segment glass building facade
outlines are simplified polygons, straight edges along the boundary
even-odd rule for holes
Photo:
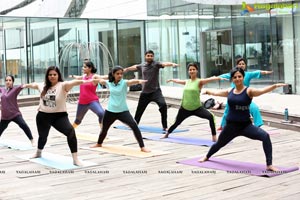
[[[252,83],[261,86],[268,85],[275,82],[285,82],[291,84],[293,92],[300,95],[300,1],[287,1],[280,3],[273,3],[230,5],[199,4],[191,1],[175,0],[147,0],[147,14],[149,18],[145,20],[97,19],[67,18],[9,17],[0,15],[0,85],[4,85],[4,78],[6,74],[13,74],[16,78],[15,84],[44,81],[45,68],[51,65],[59,65],[66,80],[70,74],[81,74],[81,67],[84,59],[89,58],[95,63],[100,74],[106,74],[113,65],[120,65],[126,67],[143,61],[145,49],[152,49],[155,53],[156,60],[177,62],[180,67],[161,70],[161,84],[166,85],[166,79],[173,78],[188,79],[186,65],[190,62],[197,62],[200,67],[199,77],[206,77],[226,73],[234,66],[237,58],[242,57],[246,59],[248,71],[259,70],[273,70],[273,74],[264,76]],[[228,82],[211,83],[209,87],[223,88],[229,86]],[[34,94],[34,90],[24,90],[22,94]],[[132,74],[127,74],[129,79]]]

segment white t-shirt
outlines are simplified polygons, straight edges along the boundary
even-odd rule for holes
[[[56,85],[48,89],[48,90],[44,97],[40,98],[40,102],[38,110],[39,111],[47,113],[54,113],[61,112],[65,112],[67,111],[66,107],[66,103],[67,93],[68,93],[65,88],[65,83],[63,82],[58,82]],[[40,93],[43,91],[44,83],[40,84],[39,83],[38,88]]]

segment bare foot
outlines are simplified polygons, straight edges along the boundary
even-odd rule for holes
[[[31,158],[38,158],[42,157],[42,150],[38,149],[36,152]]]
[[[74,159],[73,162],[74,165],[79,166],[83,166],[82,162],[77,159]]]
[[[268,171],[277,171],[279,170],[275,167],[271,165],[268,165],[266,169]]]
[[[147,153],[151,152],[152,151],[144,147],[143,148],[142,146],[141,151]]]
[[[98,143],[94,145],[89,146],[91,147],[89,148],[93,148],[102,147],[102,144],[98,144]]]
[[[215,135],[212,136],[212,141],[215,142],[217,141],[217,136]]]
[[[169,134],[169,133],[166,132],[161,138],[162,139],[168,138]]]
[[[201,163],[209,160],[207,157],[205,157],[202,159],[201,159],[197,161]]]
[[[165,133],[169,130],[167,128],[163,128],[163,130]]]

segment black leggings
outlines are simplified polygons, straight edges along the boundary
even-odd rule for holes
[[[187,118],[194,115],[200,117],[200,118],[204,118],[208,120],[210,125],[212,135],[216,135],[216,130],[214,121],[214,117],[212,113],[211,113],[203,107],[199,107],[198,109],[191,111],[187,110],[182,107],[180,107],[177,115],[175,123],[168,129],[168,133],[172,133],[178,126],[179,125]]]
[[[7,120],[1,119],[0,126],[0,136],[1,136],[3,132],[8,126],[11,121],[12,121],[19,125],[20,128],[24,131],[26,135],[29,139],[30,140],[34,139],[33,138],[32,134],[30,129],[24,120],[22,116],[23,115],[19,115],[14,118],[9,120]]]
[[[155,91],[156,92],[148,93],[141,93],[140,96],[134,119],[136,120],[137,124],[139,124],[141,118],[145,110],[149,103],[153,101],[154,102],[159,106],[159,110],[161,114],[161,122],[164,129],[168,128],[167,123],[167,105],[163,96],[160,88]]]
[[[268,165],[272,165],[272,144],[268,133],[267,133],[262,129],[253,125],[251,121],[247,122],[229,122],[228,120],[226,125],[220,134],[218,140],[210,149],[206,157],[209,158],[220,149],[223,147],[236,137],[239,136],[244,136],[254,140],[258,140],[262,141],[263,145],[263,149],[265,154],[266,160],[266,164]]]
[[[36,117],[36,122],[39,136],[38,141],[38,149],[43,149],[47,141],[48,134],[51,127],[52,126],[58,131],[64,134],[67,138],[68,144],[71,151],[71,153],[73,153],[77,152],[77,140],[76,136],[75,131],[68,118],[68,114],[66,112],[54,113],[50,113],[38,112],[37,116]]]
[[[142,135],[138,127],[136,122],[131,115],[129,111],[126,111],[118,113],[111,112],[106,110],[104,114],[103,120],[102,122],[103,126],[98,139],[98,144],[102,144],[107,134],[109,128],[117,119],[129,126],[133,131],[135,137],[138,142],[140,147],[144,147],[143,138],[142,140]]]

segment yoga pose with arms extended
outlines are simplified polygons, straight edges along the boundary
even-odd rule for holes
[[[32,146],[35,146],[32,134],[30,129],[24,120],[18,106],[17,99],[18,94],[20,93],[23,88],[23,85],[22,85],[15,87],[13,86],[14,82],[14,76],[8,74],[5,78],[5,88],[0,87],[1,99],[1,113],[0,132],[0,136],[1,136],[3,132],[8,126],[11,121],[12,121],[19,125],[19,126],[25,133],[28,138],[31,142]]]
[[[76,128],[81,122],[88,110],[90,110],[95,113],[98,117],[98,121],[101,127],[101,125],[104,113],[104,110],[101,105],[99,101],[99,99],[96,93],[96,91],[98,84],[96,84],[92,83],[92,82],[88,84],[84,84],[80,85],[80,90],[78,103],[77,107],[76,118],[73,124],[73,127]],[[76,79],[79,80],[86,80],[103,78],[107,78],[107,76],[102,76],[95,74],[97,70],[92,62],[86,60],[83,64],[83,71],[84,75],[82,76],[77,76],[71,75],[71,77]]]
[[[67,136],[68,145],[72,154],[73,162],[74,165],[82,165],[78,159],[77,154],[77,140],[74,128],[73,127],[68,118],[66,106],[66,100],[68,91],[70,91],[73,86],[79,85],[85,83],[89,83],[93,81],[96,83],[98,82],[96,79],[92,80],[81,80],[63,81],[59,68],[55,66],[50,66],[47,70],[45,75],[45,79],[44,83],[37,83],[25,84],[24,87],[39,90],[40,94],[40,101],[36,118],[36,122],[39,136],[38,141],[38,148],[36,152],[32,158],[37,158],[42,156],[42,151],[47,141],[48,136],[51,126],[60,132]]]
[[[204,85],[210,82],[218,80],[223,80],[223,78],[217,77],[213,77],[202,79],[197,78],[198,71],[198,67],[196,63],[188,63],[188,71],[190,78],[189,80],[171,79],[166,82],[173,82],[179,84],[185,85],[183,91],[183,95],[180,108],[176,117],[175,123],[170,127],[166,133],[163,138],[167,138],[177,127],[179,125],[187,118],[193,115],[209,120],[210,127],[212,136],[212,141],[217,141],[215,124],[214,119],[214,115],[202,106],[200,99],[200,92],[203,86]]]
[[[150,102],[155,102],[159,106],[159,110],[161,114],[161,121],[164,132],[167,130],[167,105],[163,96],[159,83],[159,73],[160,69],[165,67],[172,66],[172,67],[179,66],[175,63],[169,62],[160,62],[154,61],[154,53],[151,49],[145,52],[145,61],[147,62],[138,65],[134,65],[130,67],[124,69],[124,72],[140,70],[142,73],[142,78],[147,81],[143,86],[142,92],[141,92],[139,100],[134,119],[135,119],[138,125],[144,112],[146,108]]]
[[[211,95],[227,97],[228,98],[229,112],[226,119],[227,123],[224,128],[221,132],[219,136],[218,140],[210,149],[206,156],[199,162],[203,162],[209,160],[209,158],[219,150],[226,145],[233,139],[238,136],[243,136],[247,137],[251,139],[258,140],[262,141],[264,151],[266,159],[267,170],[275,171],[277,170],[272,164],[272,144],[268,133],[267,133],[262,129],[253,125],[250,118],[249,108],[253,97],[256,97],[273,90],[278,87],[282,87],[286,85],[282,83],[273,84],[264,88],[258,89],[246,87],[244,84],[244,80],[245,74],[243,69],[236,67],[231,71],[230,75],[232,81],[236,87],[225,90],[217,91],[212,91],[208,90],[204,93]]]
[[[109,89],[110,93],[107,110],[105,111],[103,119],[103,126],[99,136],[97,144],[93,145],[92,148],[101,147],[104,140],[111,125],[117,120],[119,120],[130,127],[133,131],[135,137],[139,144],[141,151],[146,152],[150,152],[147,148],[146,150],[143,140],[142,135],[138,127],[136,122],[131,115],[128,108],[126,101],[127,91],[127,87],[137,84],[143,84],[147,82],[147,80],[137,80],[139,79],[125,80],[123,78],[123,68],[119,66],[115,66],[109,74],[109,80],[100,79],[99,81],[102,85],[106,85]]]
[[[255,78],[261,78],[261,75],[268,75],[273,73],[273,71],[268,71],[258,70],[251,72],[245,71],[246,69],[246,63],[245,59],[241,58],[236,61],[236,67],[238,67],[242,68],[245,72],[244,83],[245,86],[249,87],[250,85],[250,81]],[[253,102],[251,102],[250,107],[250,113],[253,118],[254,124],[255,126],[259,127],[263,125],[263,122],[262,117],[260,111],[257,105]],[[221,124],[218,130],[222,130],[226,123],[226,119],[228,112],[228,107],[226,104],[225,109],[221,120]],[[219,76],[220,77],[228,79],[230,79],[230,73],[226,73]],[[230,85],[233,87],[235,87],[233,83]]]

